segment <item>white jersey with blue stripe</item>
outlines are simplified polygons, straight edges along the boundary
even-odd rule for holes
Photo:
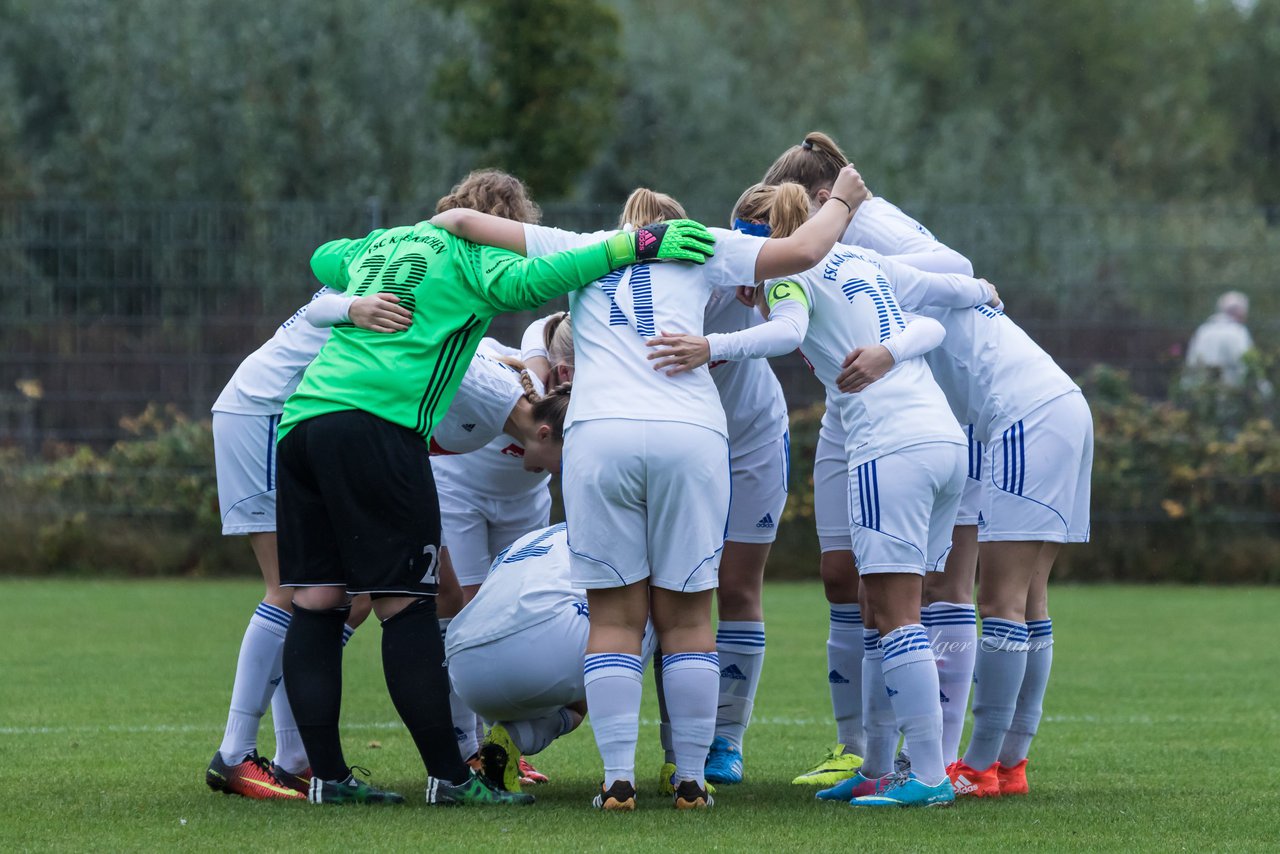
[[[810,306],[810,322],[801,349],[828,391],[837,389],[836,380],[849,351],[879,344],[906,327],[891,278],[896,266],[904,279],[898,287],[913,285],[907,277],[911,270],[887,262],[874,253],[838,244],[818,266],[784,281],[796,282],[804,291]],[[857,394],[831,394],[844,429],[843,442],[851,471],[863,463],[912,445],[940,442],[962,445],[967,442],[941,391],[921,356],[896,363],[883,377]]]
[[[548,485],[551,475],[545,472],[528,472],[523,467],[524,448],[515,438],[501,431],[510,413],[524,392],[518,370],[492,357],[518,355],[518,351],[504,346],[495,339],[486,337],[481,342],[456,396],[433,434],[433,451],[446,450],[451,453],[432,456],[432,471],[440,486],[497,499],[523,496]],[[535,392],[542,394],[545,388],[537,376],[529,374]],[[509,399],[510,403],[504,407],[496,404]]]
[[[328,339],[331,329],[315,327],[305,319],[310,302],[300,308],[276,330],[272,337],[246,358],[239,366],[217,399],[211,411],[248,415],[277,415],[282,413],[285,402],[297,387],[305,370]],[[311,302],[323,295],[341,293],[334,289],[322,288],[313,295]]]
[[[727,422],[728,436],[731,458],[738,458],[777,440],[786,433],[788,425],[787,407],[781,386],[766,359],[712,361],[708,367],[719,394]],[[705,310],[704,333],[731,333],[750,328],[764,321],[757,309],[741,304],[733,290],[719,289],[712,293]]]
[[[703,335],[705,307],[714,288],[753,284],[756,258],[766,239],[714,227],[715,253],[704,265],[666,262],[630,265],[569,294],[574,344],[574,389],[565,423],[568,430],[577,422],[601,419],[621,419],[691,423],[727,436],[727,425],[717,389],[706,366],[672,376],[654,370],[646,342],[660,331]],[[527,254],[532,257],[600,242],[616,231],[581,234],[533,225],[525,225]]]
[[[561,523],[526,534],[497,556],[488,575],[476,596],[450,623],[446,637],[446,656],[451,656],[460,650],[492,642],[546,621],[569,608],[586,607],[586,591],[572,587],[570,580],[570,558],[565,524]]]
[[[984,443],[995,441],[1003,431],[1032,411],[1056,397],[1079,390],[1077,386],[1043,349],[1001,311],[983,305],[970,309],[948,309],[922,306],[915,310],[942,323],[947,335],[940,346],[924,356],[937,380],[946,391],[958,419],[973,425],[975,438]]]

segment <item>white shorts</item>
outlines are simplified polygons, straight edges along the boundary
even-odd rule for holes
[[[849,474],[849,515],[854,555],[860,575],[880,573],[911,573],[942,572],[949,549],[966,473],[965,450],[963,445],[935,442],[905,448],[859,466]]]
[[[571,558],[571,578],[575,587],[588,589],[622,587],[648,578],[651,585],[680,592],[695,592],[716,587],[728,512],[730,484],[726,437],[704,427],[680,422],[601,419],[574,423],[567,432],[564,449],[562,483]]]
[[[848,461],[844,447],[820,433],[816,448],[813,481],[814,487],[814,514],[820,548],[823,553],[833,551],[852,551],[852,545],[848,513],[849,501],[849,486]]]
[[[589,630],[589,620],[586,603],[582,602],[579,607],[571,606],[550,619],[492,642],[458,651],[448,661],[450,679],[454,690],[465,704],[487,721],[527,720],[551,713],[568,704],[585,700],[583,665]]]
[[[552,618],[489,643],[460,650],[448,658],[449,676],[454,690],[462,700],[482,718],[491,722],[535,719],[553,713],[565,706],[586,699],[583,669],[589,630],[589,614],[585,601],[567,607]],[[647,664],[656,644],[656,637],[650,624],[642,641],[642,658]]]
[[[985,453],[987,478],[984,484],[982,512],[978,533],[979,542],[1032,541],[1064,543],[1085,542],[1089,540],[1091,475],[1093,456],[1093,424],[1090,410],[1082,393],[1073,392],[1057,397],[1034,410],[990,442]]]
[[[790,453],[789,432],[774,441],[740,456],[730,456],[731,492],[726,540],[744,543],[772,543],[776,539],[777,529],[786,503],[790,468]]]
[[[978,526],[981,512],[985,480],[983,476],[984,468],[984,444],[975,438],[973,425],[967,425],[966,430],[968,437],[967,475],[965,482],[959,510],[956,521],[956,526]]]
[[[459,584],[463,586],[482,585],[496,556],[518,538],[531,531],[546,527],[549,523],[551,507],[550,491],[545,486],[523,495],[497,499],[448,486],[438,479],[437,484],[440,509],[443,546],[447,548]]]
[[[276,441],[280,415],[249,415],[220,412],[213,412],[212,423],[217,487],[224,535],[234,535],[276,531]]]

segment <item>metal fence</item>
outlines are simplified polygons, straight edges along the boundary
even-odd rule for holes
[[[55,442],[105,444],[123,436],[121,421],[153,403],[170,404],[191,415],[204,414],[241,359],[268,337],[313,291],[307,260],[314,245],[338,235],[361,235],[374,226],[420,219],[422,210],[391,209],[374,199],[359,207],[287,203],[269,205],[0,202],[0,444],[37,452]],[[1258,340],[1272,340],[1280,318],[1274,278],[1280,270],[1280,230],[1269,225],[1265,209],[1192,210],[1170,207],[1115,209],[920,205],[910,208],[945,241],[971,257],[979,273],[997,282],[1012,314],[1068,371],[1078,374],[1097,361],[1125,368],[1143,393],[1160,396],[1180,364],[1180,349],[1221,291],[1235,287],[1254,296],[1253,330]],[[567,228],[594,229],[610,224],[616,205],[548,207],[544,221]],[[779,360],[776,369],[793,404],[813,402],[821,391],[797,359]],[[491,333],[514,344],[529,315],[498,318]]]

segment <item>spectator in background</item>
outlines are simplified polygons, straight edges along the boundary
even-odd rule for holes
[[[1229,291],[1218,297],[1215,313],[1197,328],[1190,341],[1187,354],[1187,368],[1193,373],[1205,378],[1215,370],[1224,384],[1235,387],[1242,385],[1246,371],[1242,357],[1255,346],[1245,324],[1248,315],[1249,301],[1246,295],[1237,291]]]

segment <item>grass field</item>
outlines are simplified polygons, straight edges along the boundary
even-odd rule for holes
[[[601,851],[805,850],[809,851],[1276,850],[1280,847],[1280,627],[1280,589],[1068,587],[1054,593],[1056,656],[1045,721],[1033,751],[1030,798],[963,804],[952,809],[871,814],[812,800],[812,791],[788,785],[791,776],[815,762],[834,735],[824,677],[826,614],[820,588],[809,583],[767,588],[768,658],[747,747],[748,783],[722,789],[713,812],[677,815],[650,783],[660,761],[651,688],[640,741],[641,811],[630,815],[603,815],[586,806],[601,771],[587,727],[547,749],[536,761],[553,783],[535,789],[539,804],[525,809],[445,810],[420,806],[339,809],[250,801],[213,794],[203,785],[203,770],[220,739],[240,635],[256,600],[257,586],[242,582],[143,582],[91,583],[0,581],[7,608],[6,639],[0,654],[0,850],[308,849]],[[344,729],[348,760],[372,769],[374,781],[421,798],[421,765],[387,698],[378,661],[378,628],[367,624],[347,647]]]

